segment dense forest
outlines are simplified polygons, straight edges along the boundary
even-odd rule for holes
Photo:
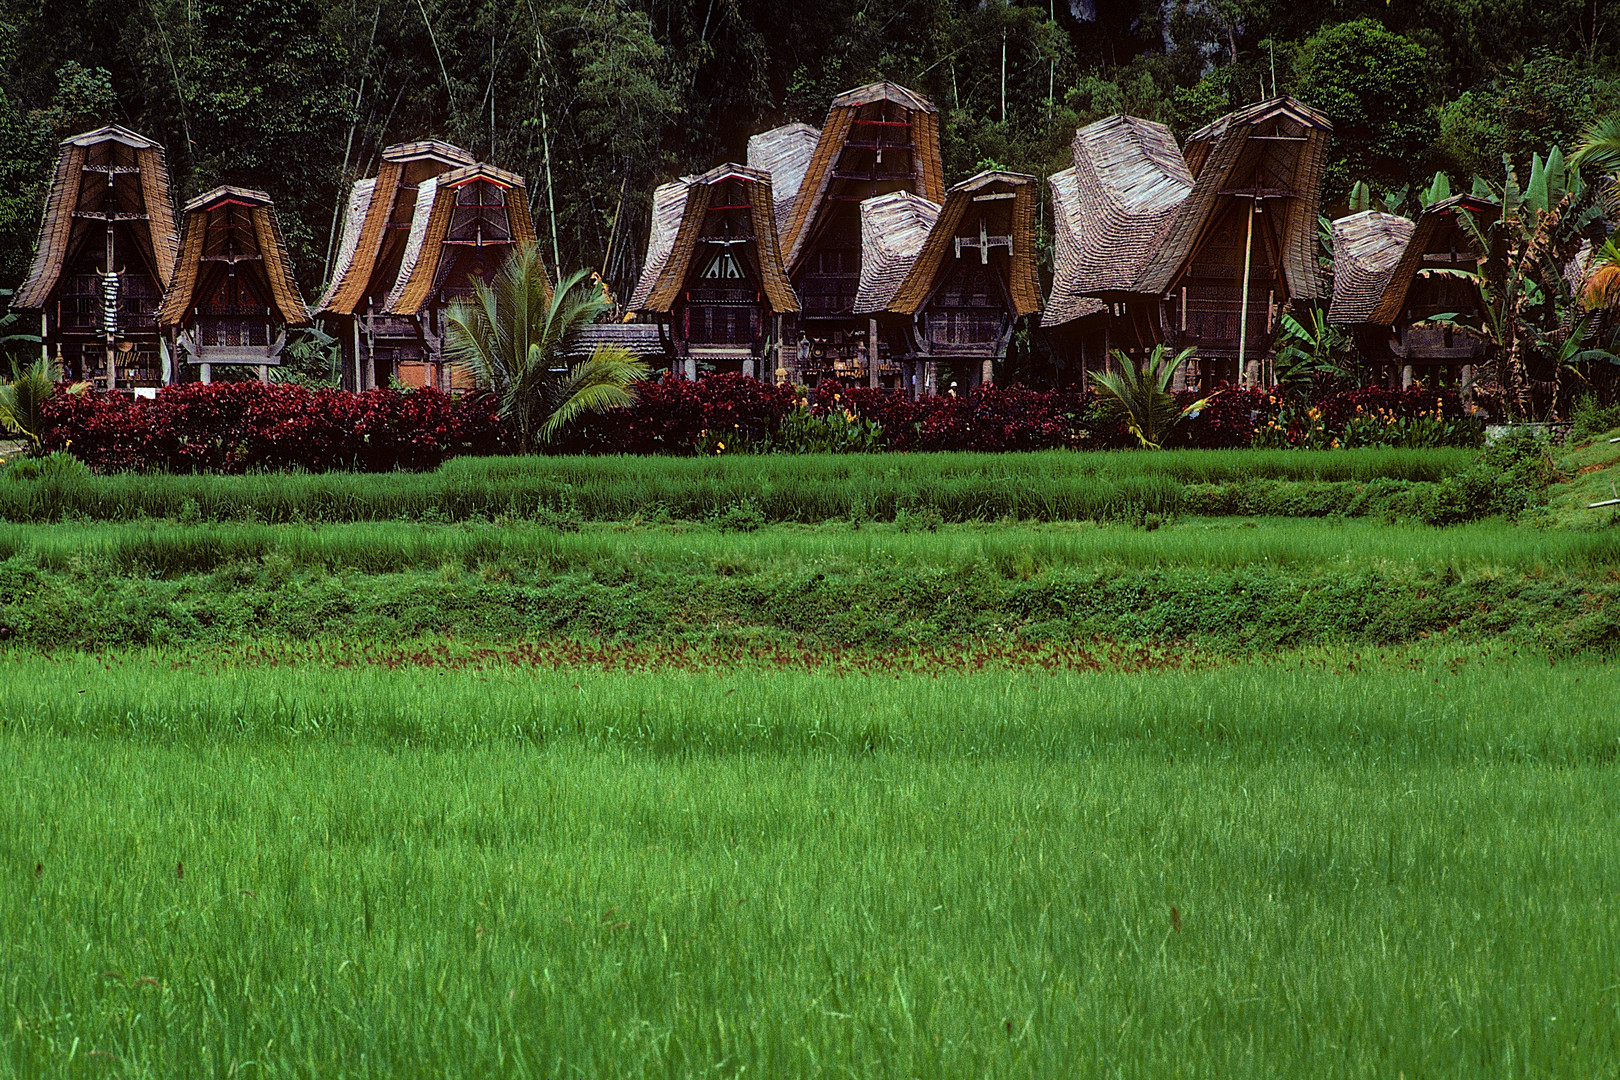
[[[314,295],[327,274],[340,191],[374,170],[382,146],[433,135],[525,175],[548,262],[554,238],[562,267],[599,266],[622,294],[640,269],[652,184],[728,159],[742,160],[749,134],[792,119],[819,124],[832,94],[880,77],[923,91],[942,109],[948,183],[989,162],[1043,176],[1061,167],[1075,126],[1121,111],[1163,121],[1181,135],[1272,90],[1293,94],[1329,113],[1336,127],[1327,203],[1339,206],[1356,180],[1396,206],[1438,169],[1464,182],[1477,173],[1499,177],[1504,152],[1520,162],[1556,143],[1568,148],[1589,121],[1620,106],[1620,13],[1610,0],[1547,0],[1531,9],[1507,0],[935,0],[517,0],[2,0],[0,22],[0,285],[13,286],[27,270],[48,170],[61,137],[113,121],[163,141],[181,199],[226,181],[264,189],[276,199],[305,290]]]

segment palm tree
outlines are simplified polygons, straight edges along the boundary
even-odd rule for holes
[[[24,435],[32,452],[39,452],[45,425],[43,412],[46,401],[53,395],[62,376],[60,365],[53,360],[41,357],[26,365],[13,360],[11,364],[11,376],[0,381],[0,429]],[[88,389],[89,383],[79,382],[68,388],[68,393],[79,394]]]
[[[1578,170],[1589,167],[1616,180],[1620,185],[1620,158],[1620,113],[1594,121],[1583,134],[1580,144],[1568,163],[1571,168]]]
[[[1196,351],[1192,348],[1185,349],[1171,357],[1165,345],[1159,343],[1145,359],[1137,360],[1116,349],[1111,353],[1119,366],[1118,372],[1090,372],[1090,378],[1103,399],[1104,407],[1114,416],[1122,420],[1144,448],[1158,449],[1176,425],[1189,415],[1202,409],[1210,398],[1205,398],[1178,410],[1171,390],[1175,373]]]
[[[514,424],[525,452],[552,442],[563,429],[584,414],[629,406],[636,400],[635,383],[650,374],[646,363],[619,346],[598,346],[589,357],[569,364],[564,351],[582,329],[611,307],[608,300],[589,285],[585,271],[573,274],[552,290],[537,248],[529,244],[514,251],[489,284],[476,282],[472,300],[455,304],[448,312],[446,354],[452,364],[471,373],[479,384],[500,396],[500,415]]]

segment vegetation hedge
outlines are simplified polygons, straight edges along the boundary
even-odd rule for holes
[[[168,386],[150,400],[94,391],[54,396],[48,406],[44,449],[69,451],[99,473],[138,471],[237,473],[279,470],[378,472],[433,469],[451,457],[506,454],[514,445],[488,394],[449,396],[434,390],[348,392],[286,384],[222,383]],[[803,405],[819,416],[842,414],[878,423],[887,450],[996,452],[1119,447],[1130,441],[1118,424],[1103,418],[1090,394],[1078,389],[1038,391],[1016,386],[980,388],[967,395],[911,399],[891,391],[825,384],[808,393],[732,373],[692,381],[667,377],[643,383],[635,406],[586,419],[557,448],[569,454],[691,455],[700,447],[733,450],[772,446],[790,411]],[[1235,449],[1252,444],[1257,427],[1280,412],[1277,399],[1265,390],[1226,388],[1176,432],[1175,446]],[[1328,434],[1341,431],[1359,411],[1410,419],[1436,411],[1461,417],[1462,403],[1450,393],[1372,389],[1321,392],[1313,400]],[[1298,443],[1302,433],[1290,430],[1287,442]]]

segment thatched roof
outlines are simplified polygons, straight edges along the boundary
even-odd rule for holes
[[[865,200],[860,205],[862,238],[860,282],[853,309],[856,314],[869,314],[886,311],[917,260],[940,214],[940,206],[910,192],[899,191]]]
[[[159,288],[168,287],[179,243],[164,151],[156,142],[113,124],[68,138],[62,143],[42,217],[41,231],[31,269],[12,304],[13,309],[27,311],[43,310],[66,267],[79,256],[92,231],[99,242],[108,220],[127,223],[142,255],[148,259]],[[83,183],[87,174],[95,178],[91,185]]]
[[[389,241],[389,226],[410,223],[415,204],[410,188],[448,170],[473,164],[475,159],[464,150],[434,139],[393,145],[384,149],[377,177],[357,181],[352,187],[343,224],[338,257],[319,308],[323,314],[354,315],[373,287],[386,288],[394,282],[373,283]]]
[[[627,306],[631,310],[644,310],[655,286],[662,275],[674,246],[684,215],[691,183],[695,178],[689,176],[661,185],[654,190],[652,216],[647,252],[640,277]]]
[[[1414,230],[1414,223],[1405,217],[1369,210],[1337,219],[1332,224],[1334,264],[1333,297],[1329,312],[1329,321],[1338,324],[1365,324],[1381,298]]]
[[[937,108],[914,92],[891,83],[879,82],[840,94],[833,101],[788,220],[780,235],[790,274],[797,265],[825,207],[838,198],[840,191],[852,182],[834,175],[842,157],[850,147],[854,127],[866,125],[859,114],[869,106],[885,103],[895,105],[909,124],[911,165],[911,176],[897,178],[905,189],[936,203],[942,203],[945,195],[940,144],[940,121]]]
[[[559,354],[565,359],[574,360],[587,358],[600,346],[620,346],[643,360],[656,361],[664,359],[667,355],[659,326],[653,323],[595,323],[581,327],[578,333],[564,345]]]
[[[1112,292],[1135,292],[1137,280],[1162,243],[1195,183],[1168,128],[1161,124],[1117,114],[1079,129],[1073,142],[1074,168],[1051,177],[1058,237],[1051,303],[1042,324],[1054,327],[1101,309],[1086,299]]]
[[[186,326],[193,308],[211,294],[232,267],[270,301],[279,320],[292,327],[310,325],[311,317],[294,277],[291,262],[271,199],[265,192],[223,185],[185,204],[179,255],[157,317],[161,327]]]
[[[1035,216],[1037,193],[1034,176],[992,169],[952,186],[922,248],[888,306],[894,313],[916,315],[928,301],[947,259],[971,257],[958,240],[976,243],[989,236],[1004,236],[1012,239],[1008,259],[1008,285],[1014,318],[1040,311],[1041,299],[1035,257]],[[866,241],[863,236],[863,265]]]
[[[1420,215],[1411,235],[1380,296],[1365,321],[1378,325],[1392,326],[1400,319],[1411,284],[1421,270],[1426,256],[1441,233],[1457,227],[1457,213],[1464,211],[1480,216],[1482,226],[1493,219],[1501,210],[1496,202],[1469,194],[1460,194],[1430,205]],[[1464,236],[1460,241],[1466,248],[1468,240]],[[1478,253],[1469,248],[1470,255],[1477,257]]]
[[[786,226],[820,135],[819,130],[808,124],[792,123],[750,137],[747,148],[747,166],[765,172],[770,176],[775,204],[775,217],[779,231]]]
[[[397,281],[385,304],[387,315],[419,315],[438,287],[447,250],[456,245],[449,235],[458,189],[483,181],[503,192],[502,228],[506,235],[482,240],[484,246],[522,247],[535,244],[535,231],[529,211],[524,178],[489,164],[479,163],[456,168],[426,180],[419,186],[406,247]]]
[[[1082,216],[1080,208],[1082,197],[1077,169],[1071,168],[1054,174],[1049,179],[1053,208],[1054,234],[1054,273],[1052,287],[1042,319],[1043,327],[1055,327],[1104,312],[1105,306],[1102,300],[1079,293],[1074,287],[1073,275],[1065,272],[1065,268],[1076,266],[1085,259],[1084,234],[1081,228]]]
[[[1136,281],[1134,292],[1164,295],[1184,270],[1227,197],[1256,188],[1258,178],[1263,178],[1268,214],[1278,215],[1276,228],[1280,246],[1280,268],[1289,299],[1318,300],[1329,296],[1329,286],[1316,255],[1321,182],[1332,125],[1326,116],[1292,98],[1280,97],[1233,112],[1190,136],[1183,156],[1195,181],[1193,190],[1181,204],[1166,237]]]
[[[749,208],[749,223],[754,240],[753,251],[761,289],[773,312],[798,312],[799,305],[785,274],[777,241],[770,174],[746,167],[727,163],[689,180],[678,227],[655,280],[638,309],[666,313],[671,311],[690,274],[693,260],[704,237],[705,222],[714,206],[713,193],[726,181],[735,181]],[[638,281],[637,296],[643,291]]]

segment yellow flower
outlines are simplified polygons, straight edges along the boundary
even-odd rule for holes
[[[718,451],[723,451],[725,448],[725,442],[721,441],[717,443]]]

